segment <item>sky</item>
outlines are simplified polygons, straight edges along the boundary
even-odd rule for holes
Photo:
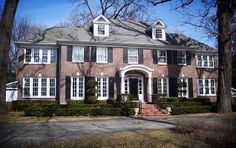
[[[43,25],[48,27],[52,27],[67,19],[67,18],[72,12],[75,7],[70,3],[69,4],[69,0],[20,0],[17,10],[15,19],[22,17],[28,17],[35,22]],[[166,3],[165,4],[161,4],[156,6],[155,8],[151,8],[152,13],[154,13],[154,17],[157,18],[161,19],[167,26],[167,32],[171,33],[175,32],[182,33],[188,36],[200,41],[213,47],[215,46],[215,42],[205,37],[205,33],[199,29],[197,29],[194,27],[187,25],[183,25],[183,23],[186,19],[186,16],[183,15],[171,9],[176,5],[173,3],[170,4]],[[192,4],[192,9],[198,8],[199,6],[198,0],[196,0],[196,2]],[[0,8],[2,4],[4,0],[0,0]]]

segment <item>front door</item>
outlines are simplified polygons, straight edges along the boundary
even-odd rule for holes
[[[139,96],[138,98],[138,79],[136,78],[129,78],[129,86],[130,94],[132,94],[134,98],[134,100],[138,100]]]

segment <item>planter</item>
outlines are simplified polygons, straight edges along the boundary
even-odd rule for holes
[[[170,114],[171,110],[172,112],[171,107],[166,107],[167,113],[168,114]]]
[[[135,116],[137,116],[139,112],[139,108],[134,108],[135,114]]]

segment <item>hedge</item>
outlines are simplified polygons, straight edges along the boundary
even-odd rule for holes
[[[176,115],[182,114],[195,113],[203,113],[210,112],[211,110],[211,106],[182,106],[180,107],[173,107],[172,110],[171,114]]]
[[[16,100],[18,101],[13,101],[12,106],[13,110],[20,111],[24,111],[26,108],[31,107],[38,107],[46,105],[54,105],[59,104],[55,101],[39,100]]]
[[[199,106],[203,105],[199,102],[162,102],[161,104],[162,108],[166,108],[168,106],[174,107],[189,106]]]

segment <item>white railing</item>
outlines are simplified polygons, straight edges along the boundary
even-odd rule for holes
[[[231,91],[232,97],[236,97],[236,89],[231,87]]]

